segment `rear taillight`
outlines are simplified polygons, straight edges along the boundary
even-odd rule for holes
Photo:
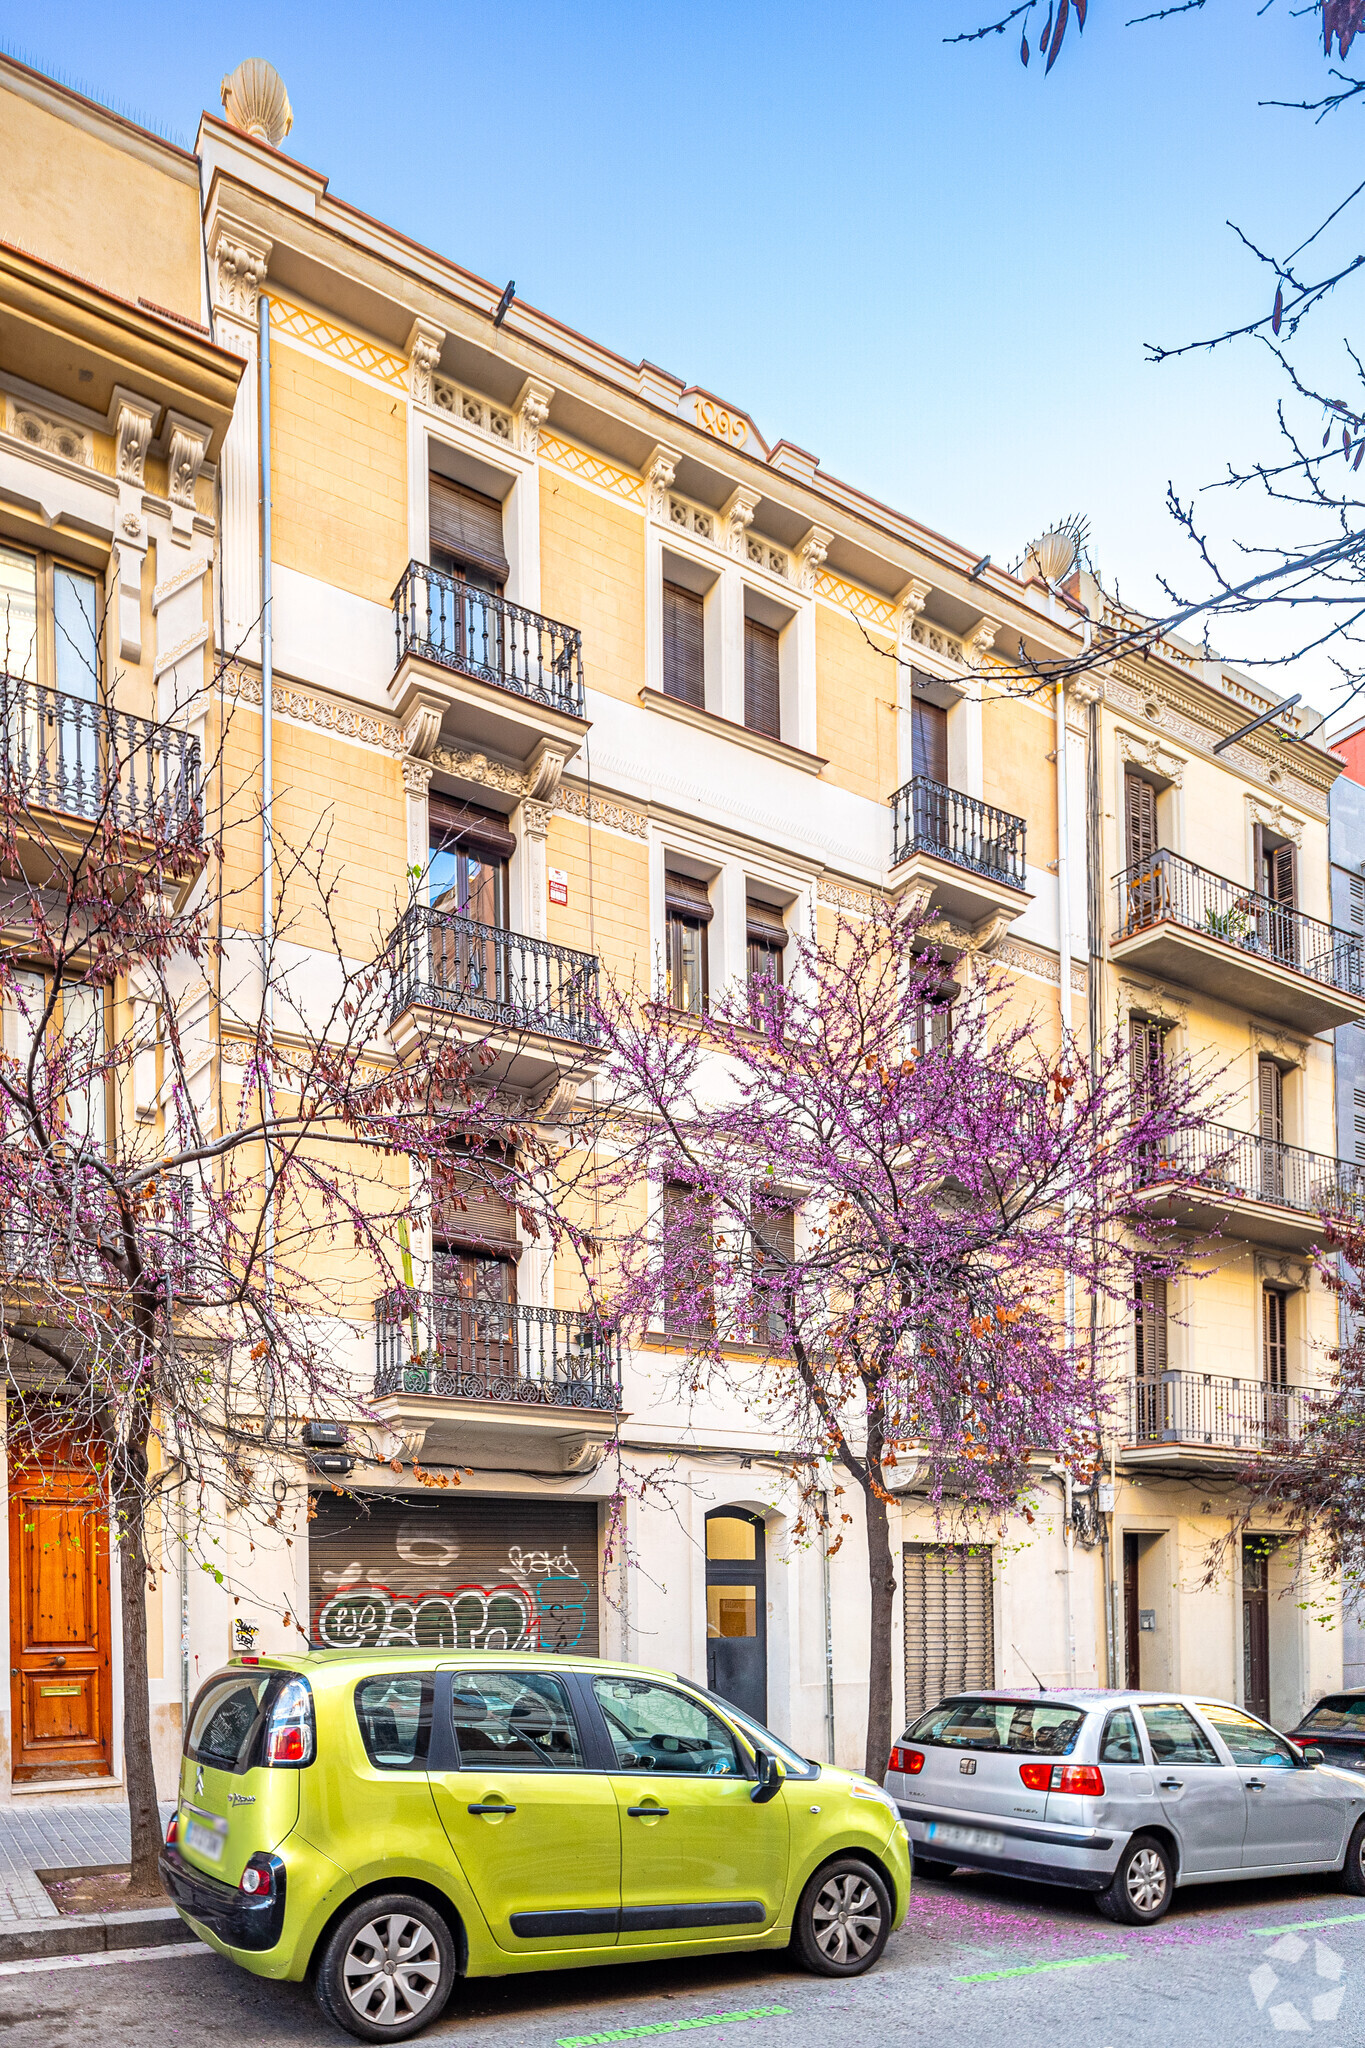
[[[178,1809],[171,1814],[167,1828],[165,1840],[166,1846],[174,1846],[178,1839]]]
[[[272,1857],[259,1852],[249,1860],[242,1873],[239,1883],[240,1890],[246,1895],[255,1899],[269,1898],[274,1891],[274,1865]]]
[[[1025,1786],[1034,1791],[1054,1790],[1075,1795],[1102,1796],[1105,1788],[1102,1773],[1098,1767],[1090,1765],[1031,1763],[1019,1766],[1021,1780]]]
[[[272,1766],[300,1766],[310,1764],[315,1754],[315,1730],[311,1689],[304,1679],[296,1677],[290,1679],[278,1693],[270,1710],[265,1734],[264,1762]]]
[[[268,1733],[266,1762],[270,1764],[299,1763],[305,1762],[306,1750],[305,1730],[297,1725],[287,1725],[281,1728],[272,1727]]]
[[[923,1752],[897,1745],[893,1747],[890,1753],[888,1769],[893,1772],[912,1775],[919,1773],[923,1768],[925,1759]]]

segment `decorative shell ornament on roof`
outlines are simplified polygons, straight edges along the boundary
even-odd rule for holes
[[[1025,562],[1050,585],[1058,585],[1071,574],[1083,555],[1087,538],[1087,526],[1084,520],[1073,517],[1051,529],[1028,546]]]
[[[228,123],[248,135],[278,148],[292,128],[292,108],[283,82],[274,67],[263,59],[253,58],[244,61],[222,81],[221,98]]]

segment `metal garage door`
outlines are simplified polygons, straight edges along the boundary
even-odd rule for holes
[[[992,1585],[992,1550],[987,1546],[906,1544],[903,1551],[905,1666],[905,1720],[910,1723],[923,1711],[952,1693],[993,1687],[995,1680]]]

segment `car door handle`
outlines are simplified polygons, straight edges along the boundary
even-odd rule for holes
[[[516,1812],[516,1806],[511,1804],[488,1802],[478,1802],[468,1804],[467,1811],[472,1815],[510,1815]]]
[[[1253,1778],[1245,1781],[1244,1782],[1248,1790],[1262,1790],[1267,1789],[1266,1782],[1258,1778]]]
[[[1184,1781],[1171,1777],[1158,1781],[1158,1789],[1181,1789]]]
[[[629,1806],[627,1812],[629,1817],[648,1818],[667,1817],[670,1810],[658,1805]]]

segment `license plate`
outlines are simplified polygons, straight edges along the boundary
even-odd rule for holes
[[[191,1817],[186,1820],[184,1838],[186,1847],[207,1860],[217,1863],[222,1857],[227,1831],[226,1822],[210,1823]]]
[[[947,1847],[993,1855],[1000,1853],[1004,1846],[1004,1837],[997,1833],[944,1823],[934,1822],[928,1824],[927,1833],[932,1842]]]

